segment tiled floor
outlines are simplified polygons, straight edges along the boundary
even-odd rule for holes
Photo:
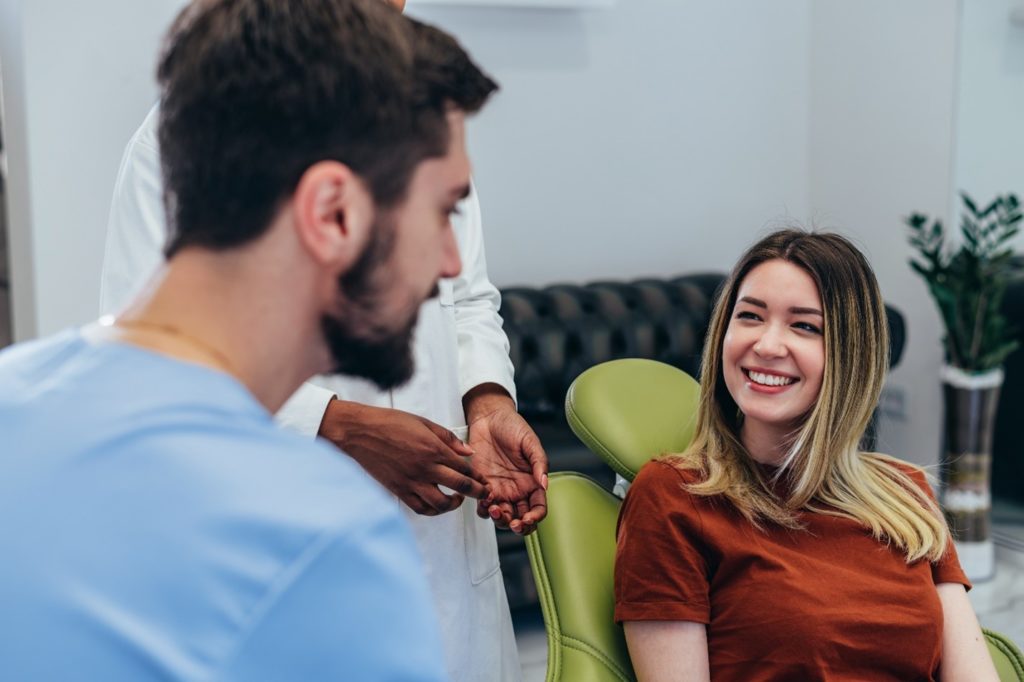
[[[515,614],[516,636],[523,676],[523,682],[544,682],[546,673],[547,649],[546,636],[539,612],[532,612]]]
[[[996,514],[995,535],[999,541],[996,549],[997,571],[993,580],[975,585],[969,596],[982,625],[997,631],[1011,638],[1024,651],[1024,522],[1024,509],[1003,509],[1001,514]],[[544,682],[546,673],[547,643],[540,612],[536,611],[520,611],[514,617],[524,682]]]
[[[976,584],[968,595],[982,626],[995,630],[1011,638],[1024,651],[1024,552],[1015,551],[1002,547],[997,547],[997,570],[995,578],[988,582]]]

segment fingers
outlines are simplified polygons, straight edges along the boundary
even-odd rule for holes
[[[425,494],[428,503],[432,504],[438,515],[455,510],[464,502],[464,496],[458,493],[449,495],[442,492],[432,486]]]
[[[533,503],[528,512],[523,515],[522,521],[527,525],[535,527],[538,524],[546,517],[547,511],[546,498]]]
[[[547,513],[546,492],[538,488],[529,495],[529,502],[522,500],[516,502],[516,517],[510,521],[509,528],[514,532],[521,535],[527,535],[533,532],[541,521],[545,518]]]
[[[440,468],[437,477],[437,482],[465,496],[474,498],[479,500],[487,498],[490,492],[489,488],[484,481],[483,477],[474,478],[461,472],[455,471],[449,468]],[[469,473],[473,473],[471,469]]]
[[[535,531],[538,524],[545,518],[547,512],[546,502],[532,506],[520,519],[512,520],[510,524],[510,529],[520,535],[527,535]]]
[[[488,507],[488,514],[491,519],[498,528],[504,529],[508,529],[513,519],[513,513],[512,506],[506,502],[497,504],[493,504]]]
[[[459,492],[479,499],[486,496],[488,484],[487,478],[479,472],[466,460],[449,451],[445,453],[439,453],[434,471],[430,477],[432,483],[439,483]]]
[[[485,489],[488,482],[485,476],[474,468],[474,466],[464,458],[473,454],[472,449],[465,445],[453,432],[425,419],[423,421],[440,442],[436,442],[431,457],[434,468],[421,473],[429,478],[429,482],[443,485],[464,494],[478,499],[486,495]]]
[[[468,457],[474,455],[474,450],[467,444],[462,441],[455,433],[431,421],[424,419],[423,421],[440,440],[457,454],[464,457]]]
[[[464,500],[464,496],[458,494],[446,495],[432,485],[414,492],[410,491],[402,500],[417,514],[427,516],[436,516],[453,510],[459,507]]]
[[[518,534],[522,534],[524,527],[524,518],[528,513],[530,508],[526,500],[516,500],[513,505],[513,516],[509,523],[509,529]]]

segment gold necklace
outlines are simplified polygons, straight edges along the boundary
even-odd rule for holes
[[[199,351],[209,359],[214,361],[215,366],[230,374],[235,374],[233,364],[223,352],[170,324],[143,320],[127,320],[119,318],[116,319],[101,319],[100,324],[110,327],[115,327],[125,330],[137,329],[160,334],[173,338]]]

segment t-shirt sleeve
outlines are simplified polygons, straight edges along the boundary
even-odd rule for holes
[[[932,564],[932,570],[933,582],[937,585],[943,583],[958,583],[963,585],[969,591],[972,587],[971,583],[964,572],[960,564],[956,549],[951,540],[944,554],[938,562]]]
[[[253,624],[218,679],[251,681],[290,680],[402,680],[412,682],[440,682],[447,679],[436,616],[412,535],[396,511],[338,537],[324,538],[287,574],[254,617]]]
[[[933,581],[936,585],[949,582],[962,584],[969,591],[972,585],[962,569],[954,544],[950,541],[944,554],[939,560],[931,565]],[[936,499],[935,493],[929,484],[923,471],[917,468],[909,469],[904,470],[931,499]]]
[[[693,498],[683,487],[684,479],[677,469],[662,462],[651,462],[644,466],[629,489],[619,517],[615,571],[615,622],[652,620],[710,622],[708,564],[702,552],[703,538],[701,519]]]

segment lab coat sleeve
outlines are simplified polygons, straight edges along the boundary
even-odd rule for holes
[[[127,145],[116,180],[109,219],[100,288],[100,315],[117,314],[139,293],[148,280],[163,262],[162,251],[166,240],[167,230],[162,194],[162,180],[157,133],[159,114],[158,107],[154,107]],[[328,403],[335,393],[307,382],[289,400],[275,416],[282,426],[312,437],[316,436]]]
[[[298,433],[312,437],[316,436],[330,400],[336,396],[335,392],[316,385],[310,382],[306,382],[298,389],[278,411],[275,416],[276,421],[282,426]]]
[[[109,218],[101,277],[100,298],[100,315],[117,314],[139,293],[143,286],[163,262],[162,251],[167,232],[162,197],[162,182],[157,137],[158,110],[155,106],[127,144],[116,179]]]
[[[462,214],[455,217],[455,225],[463,267],[459,276],[454,278],[453,289],[458,350],[459,387],[462,396],[478,385],[491,382],[501,385],[515,401],[514,369],[509,356],[509,341],[502,327],[502,319],[498,313],[501,300],[499,291],[488,279],[483,239],[480,206],[475,188],[460,207]]]

